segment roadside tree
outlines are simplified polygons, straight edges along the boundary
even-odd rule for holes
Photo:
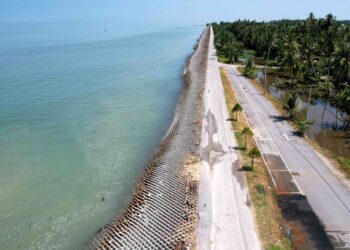
[[[262,155],[260,151],[255,147],[253,148],[249,151],[248,156],[251,157],[251,170],[253,170],[254,160],[256,158],[260,158]]]
[[[242,106],[238,103],[237,102],[231,110],[231,113],[234,114],[235,114],[235,120],[237,121],[238,119],[237,112],[242,112],[243,110]]]

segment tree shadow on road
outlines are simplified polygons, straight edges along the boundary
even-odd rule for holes
[[[270,118],[273,119],[274,122],[280,122],[287,121],[288,119],[287,117],[278,115],[270,115]]]

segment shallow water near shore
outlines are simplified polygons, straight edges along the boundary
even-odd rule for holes
[[[120,29],[118,25],[104,24],[75,24],[71,26],[55,24],[7,24],[0,24],[3,35],[0,39],[0,205],[0,249],[81,249],[100,227],[105,224],[121,210],[131,196],[134,185],[172,120],[177,99],[182,87],[182,73],[186,58],[190,55],[203,27],[160,28],[156,31],[145,28]]]

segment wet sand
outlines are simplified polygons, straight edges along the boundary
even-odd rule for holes
[[[197,226],[198,216],[197,212],[199,157],[199,145],[201,130],[202,93],[204,88],[207,52],[209,33],[207,28],[201,37],[194,53],[190,58],[184,72],[184,86],[180,96],[172,124],[146,169],[135,190],[132,200],[121,215],[117,216],[113,221],[99,230],[96,237],[88,247],[100,249],[113,249],[117,248],[130,249],[181,249],[195,244],[195,230]]]

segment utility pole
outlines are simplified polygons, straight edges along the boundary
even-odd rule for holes
[[[264,96],[266,94],[267,82],[267,74],[266,70],[267,72],[266,64],[265,62],[265,66],[264,79]]]
[[[267,63],[265,59],[265,65],[264,80],[264,95],[266,95],[267,87]],[[269,61],[269,59],[270,49],[268,49],[267,61]]]
[[[309,92],[309,96],[307,106],[306,122],[307,120],[308,122],[309,110],[311,101],[312,87],[315,85],[310,85],[309,88],[310,86]]]

